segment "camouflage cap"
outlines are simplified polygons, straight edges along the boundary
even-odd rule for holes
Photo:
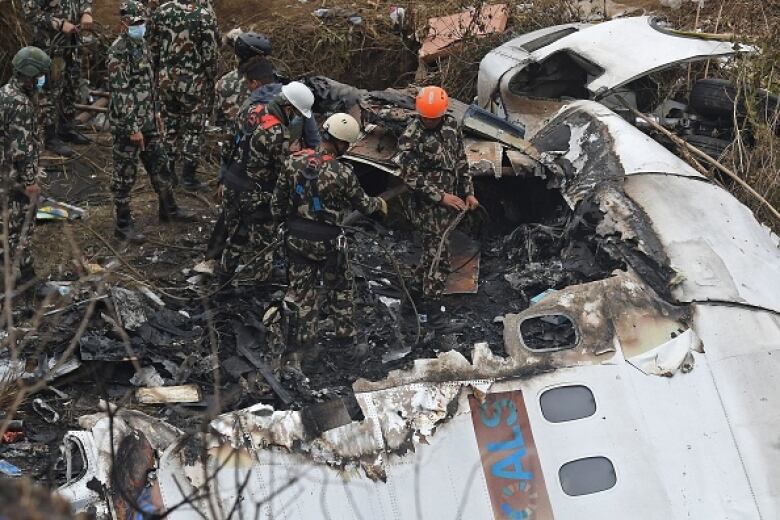
[[[120,16],[123,18],[130,18],[132,24],[137,22],[145,21],[146,17],[146,9],[143,4],[135,0],[125,0],[120,5]]]

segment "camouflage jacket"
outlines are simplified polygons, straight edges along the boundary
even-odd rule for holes
[[[24,16],[36,29],[40,39],[40,35],[45,35],[46,43],[50,43],[50,37],[59,32],[63,21],[68,21],[74,24],[79,24],[82,13],[92,13],[92,0],[22,0],[21,5]]]
[[[155,124],[155,114],[153,74],[148,50],[145,41],[132,39],[125,32],[118,37],[109,49],[107,65],[109,78],[110,98],[109,115],[113,133],[131,134]]]
[[[396,159],[401,168],[402,177],[412,190],[424,200],[434,203],[440,202],[444,193],[450,193],[464,197],[475,194],[469,171],[461,132],[456,120],[447,115],[439,128],[431,130],[425,129],[418,117],[412,121],[399,139],[400,154]]]
[[[345,211],[354,208],[365,214],[373,213],[381,207],[378,199],[367,195],[359,183],[351,166],[329,155],[305,148],[286,159],[283,172],[279,175],[273,195],[271,211],[275,221],[280,222],[296,216],[301,218],[335,225],[339,224]]]
[[[155,68],[158,75],[158,86],[160,90],[189,94],[200,97],[213,87],[216,80],[218,49],[218,30],[214,13],[209,5],[196,0],[171,0],[159,6],[153,13],[150,26],[151,33],[150,42]]]
[[[214,124],[223,128],[233,134],[235,129],[234,126],[241,108],[248,96],[248,87],[245,79],[236,69],[222,76],[217,82],[215,88],[215,105]]]
[[[12,78],[9,82],[0,89],[0,154],[0,174],[4,177],[10,173],[9,180],[14,184],[28,186],[36,183],[39,151],[36,134],[37,130],[37,96],[26,94],[16,78]],[[2,182],[7,180],[1,177]]]
[[[237,161],[252,183],[257,194],[256,200],[260,205],[270,204],[272,193],[276,184],[279,173],[283,171],[284,163],[289,154],[289,122],[282,110],[276,102],[272,102],[267,105],[259,104],[246,104],[239,118],[242,124],[242,134]]]

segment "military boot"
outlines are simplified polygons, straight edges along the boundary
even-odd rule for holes
[[[145,236],[135,230],[131,212],[129,205],[118,205],[116,208],[116,225],[114,233],[115,237],[122,241],[126,241],[137,244],[143,243],[145,240]]]
[[[76,129],[72,122],[62,122],[57,132],[57,136],[63,141],[79,145],[85,145],[90,143],[89,139]]]
[[[194,192],[206,189],[206,184],[197,179],[196,174],[197,164],[192,162],[188,161],[184,163],[182,170],[182,180],[181,185],[183,189]]]
[[[192,222],[197,219],[194,213],[178,206],[172,190],[167,190],[159,193],[159,211],[158,213],[160,222],[164,223],[175,222]]]
[[[27,284],[37,279],[37,275],[33,265],[21,265],[20,268],[20,275],[17,281],[17,285]]]
[[[62,156],[71,157],[75,155],[74,150],[58,137],[54,126],[47,126],[44,131],[45,141],[45,149]]]
[[[178,187],[179,183],[179,179],[176,170],[176,162],[174,159],[170,159],[167,166],[170,177],[170,183],[172,188]]]

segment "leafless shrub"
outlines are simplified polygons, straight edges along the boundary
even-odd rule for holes
[[[756,47],[758,52],[746,55],[736,61],[735,66],[719,70],[714,65],[705,69],[705,75],[720,76],[730,80],[736,85],[737,99],[743,100],[734,115],[737,137],[734,144],[728,151],[722,162],[742,178],[776,208],[780,208],[780,117],[776,101],[767,103],[767,93],[780,94],[780,76],[776,65],[780,62],[780,32],[776,29],[780,23],[780,11],[775,4],[751,0],[722,0],[709,2],[697,13],[696,5],[687,3],[678,11],[668,11],[667,16],[678,27],[707,32],[731,34],[736,41],[745,42]],[[740,188],[729,184],[738,198],[752,209],[760,219],[772,227],[775,232],[780,231],[780,225],[756,199]]]

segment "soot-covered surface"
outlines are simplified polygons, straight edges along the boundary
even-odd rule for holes
[[[25,449],[0,444],[0,454],[39,479],[60,482],[63,475],[56,446],[66,429],[77,428],[78,417],[98,411],[98,398],[142,410],[191,432],[198,429],[208,414],[234,410],[260,402],[295,409],[349,395],[356,379],[381,380],[392,370],[410,366],[415,359],[435,357],[438,352],[457,350],[469,359],[474,342],[486,342],[494,353],[505,356],[502,317],[526,309],[534,296],[548,290],[605,277],[622,265],[604,253],[594,235],[601,213],[583,203],[572,213],[556,191],[548,190],[541,179],[479,179],[476,190],[485,208],[464,220],[459,230],[482,243],[478,293],[443,297],[443,304],[454,331],[437,335],[422,322],[418,339],[416,315],[408,309],[398,272],[407,273],[420,252],[403,214],[401,203],[396,203],[388,221],[362,220],[349,234],[353,245],[351,261],[356,275],[356,319],[361,339],[370,346],[368,356],[360,362],[346,362],[342,351],[333,348],[328,317],[321,316],[320,344],[322,348],[319,362],[304,364],[307,380],[281,370],[274,374],[279,386],[269,384],[268,371],[258,370],[254,361],[273,366],[262,321],[265,310],[284,296],[284,284],[255,284],[251,279],[251,267],[242,272],[236,284],[213,295],[217,283],[204,275],[194,278],[190,267],[196,257],[185,249],[159,248],[133,260],[137,269],[156,272],[163,306],[149,298],[125,278],[113,279],[108,291],[99,277],[74,292],[66,310],[44,318],[40,331],[29,340],[22,355],[45,352],[54,359],[68,347],[85,315],[86,301],[102,292],[108,296],[98,301],[75,353],[81,367],[55,381],[56,393],[44,392],[41,396],[61,413],[56,424],[46,424],[28,403],[19,413],[31,438],[50,442]],[[204,395],[202,403],[149,406],[135,404],[132,395],[137,386],[171,385],[198,384]],[[243,330],[242,349],[237,346],[238,329]]]

